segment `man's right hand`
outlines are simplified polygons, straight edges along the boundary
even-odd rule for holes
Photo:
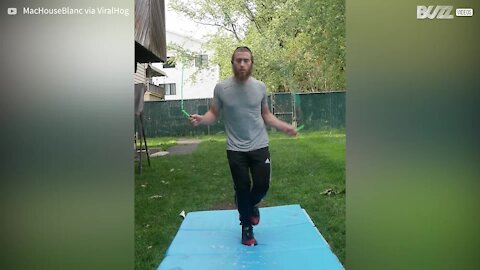
[[[297,132],[296,128],[290,125],[288,125],[286,129],[284,131],[287,135],[292,137],[297,136],[298,132]]]
[[[202,120],[203,120],[203,116],[202,115],[194,114],[192,115],[190,115],[189,120],[191,125],[194,126],[198,126],[200,125]]]

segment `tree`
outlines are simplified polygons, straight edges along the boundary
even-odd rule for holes
[[[200,24],[218,26],[218,32],[208,40],[206,47],[216,52],[210,63],[220,65],[220,76],[222,80],[231,75],[231,68],[230,59],[232,51],[238,46],[247,46],[251,48],[255,57],[254,72],[255,77],[265,82],[268,87],[269,91],[283,91],[306,92],[345,89],[345,1],[326,0],[314,1],[288,0],[250,0],[244,1],[222,0],[172,0],[171,7],[178,12],[185,15]]]

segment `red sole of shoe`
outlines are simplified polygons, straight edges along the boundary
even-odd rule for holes
[[[255,239],[253,239],[251,240],[242,242],[243,245],[249,246],[253,246],[257,245],[257,243]]]

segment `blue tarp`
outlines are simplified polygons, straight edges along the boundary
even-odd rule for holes
[[[167,251],[166,256],[157,270],[269,270],[294,270],[298,269],[307,270],[337,270],[344,269],[340,262],[332,252],[328,244],[314,225],[305,210],[298,205],[287,205],[274,207],[260,208],[261,218],[260,224],[254,227],[255,238],[257,239],[258,245],[250,247],[241,244],[241,228],[239,223],[237,210],[223,210],[194,212],[188,213],[172,243]]]

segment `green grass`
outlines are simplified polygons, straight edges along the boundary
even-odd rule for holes
[[[163,258],[182,221],[178,214],[183,210],[187,212],[212,209],[222,205],[231,205],[233,201],[233,187],[226,157],[224,136],[202,136],[202,142],[194,153],[190,155],[161,157],[152,159],[151,167],[145,166],[141,176],[137,174],[135,178],[135,259],[136,269],[156,269]],[[345,190],[345,133],[338,132],[305,132],[299,137],[291,138],[279,133],[271,133],[270,138],[270,148],[272,163],[272,179],[270,191],[263,202],[263,206],[270,206],[292,204],[300,204],[308,213],[342,263],[345,263],[345,193],[329,196],[320,194],[327,188],[331,188],[338,192]],[[159,194],[162,198],[151,198]]]
[[[163,150],[165,150],[176,144],[177,140],[177,138],[173,137],[156,137],[152,138],[147,138],[147,144],[149,148],[154,148],[159,147]]]

